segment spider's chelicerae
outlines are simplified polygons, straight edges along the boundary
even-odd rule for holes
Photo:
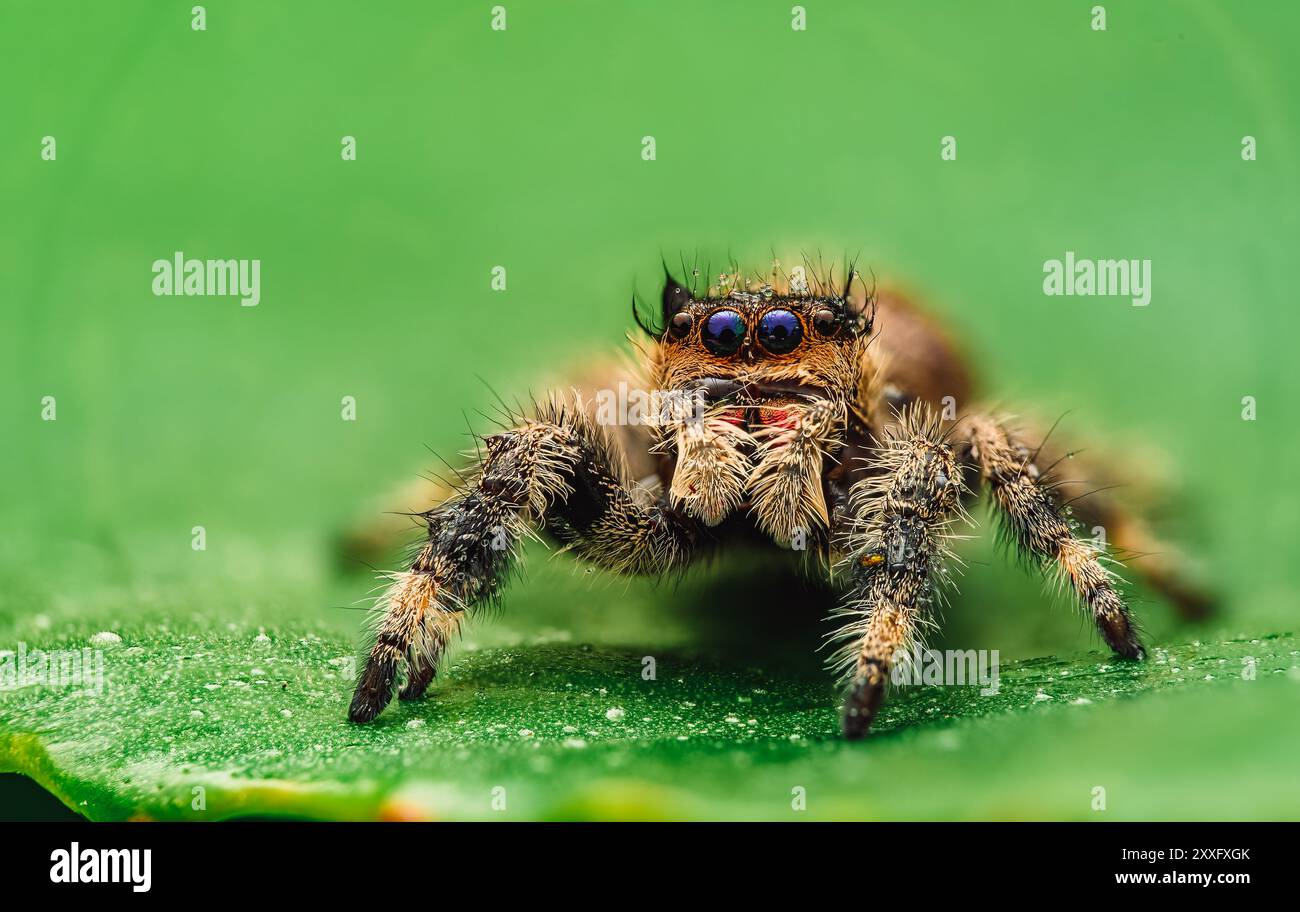
[[[479,463],[460,489],[422,515],[429,533],[406,570],[394,573],[377,604],[377,635],[349,709],[353,722],[370,722],[387,706],[404,669],[400,698],[419,699],[430,685],[449,642],[475,607],[497,598],[523,538],[542,530],[582,559],[617,573],[668,575],[737,533],[760,534],[779,547],[807,550],[842,590],[834,665],[844,678],[843,731],[850,739],[865,735],[880,707],[895,657],[909,651],[942,593],[954,524],[968,522],[965,506],[979,487],[987,488],[1011,546],[1066,584],[1118,656],[1139,660],[1145,653],[1112,565],[1116,552],[1145,553],[1135,570],[1189,613],[1205,607],[1204,597],[1187,582],[1177,553],[1155,539],[1143,519],[1076,479],[1052,472],[1068,455],[1046,437],[974,405],[969,372],[947,333],[898,294],[871,293],[850,267],[844,281],[807,267],[751,280],[732,274],[699,291],[667,277],[657,320],[636,319],[648,337],[635,345],[642,356],[622,389],[654,391],[638,422],[577,392],[554,396],[482,440]],[[1106,529],[1109,549],[1075,530]],[[611,374],[596,388],[619,389],[620,378]]]

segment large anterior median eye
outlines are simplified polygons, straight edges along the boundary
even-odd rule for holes
[[[740,314],[732,310],[719,310],[710,315],[705,322],[701,334],[704,345],[711,352],[717,355],[729,355],[735,353],[739,348],[746,332],[746,326]]]
[[[763,348],[774,354],[785,354],[797,347],[802,338],[802,326],[797,316],[789,310],[777,309],[765,313],[758,324],[757,337]]]

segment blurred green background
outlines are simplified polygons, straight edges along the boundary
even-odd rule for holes
[[[95,630],[218,633],[304,630],[352,643],[367,578],[338,569],[335,538],[377,508],[375,499],[431,464],[426,447],[452,457],[497,391],[521,394],[583,359],[624,346],[630,295],[657,293],[662,253],[761,266],[804,250],[859,257],[882,281],[912,288],[957,329],[995,398],[1070,416],[1067,430],[1119,450],[1134,442],[1162,451],[1182,490],[1164,526],[1201,557],[1226,606],[1209,624],[1185,628],[1158,599],[1140,605],[1152,643],[1240,639],[1295,627],[1300,486],[1291,468],[1300,440],[1292,268],[1300,235],[1298,9],[1293,3],[1107,2],[1107,30],[1091,29],[1091,2],[807,3],[807,31],[791,30],[791,3],[506,3],[508,29],[490,30],[491,3],[207,3],[207,31],[191,31],[190,3],[3,2],[0,6],[0,367],[4,530],[0,538],[0,643],[74,643]],[[641,651],[706,645],[728,655],[726,630],[702,633],[699,608],[754,595],[697,574],[679,589],[589,576],[535,548],[526,584],[512,586],[503,617],[472,629],[474,646],[515,645],[547,631]],[[1002,649],[1003,660],[1096,648],[1089,626],[981,542],[970,546],[965,584],[937,644]],[[1045,298],[1041,264],[1070,250],[1089,258],[1150,258],[1154,295],[1145,309],[1120,298]],[[154,297],[150,264],[179,250],[192,257],[261,259],[261,306],[242,309],[235,298]],[[756,636],[743,606],[726,616],[738,643],[783,639],[816,670],[817,616],[785,637]],[[927,783],[952,803],[893,809],[893,815],[970,816],[979,780]],[[0,703],[0,732],[23,732],[36,710]],[[1297,689],[1291,680],[1270,705],[1294,725]],[[825,737],[834,734],[834,692],[826,685]],[[342,136],[357,137],[357,161],[340,160]],[[341,397],[356,397],[357,421],[340,421]],[[1257,397],[1258,421],[1242,421],[1242,396]],[[1258,161],[1241,160],[1242,136],[1257,138]],[[57,422],[41,421],[43,396],[57,397]],[[508,269],[507,291],[489,288],[494,265]],[[957,161],[940,160],[940,139],[957,139]],[[206,527],[207,551],[190,550],[194,525]],[[1159,817],[1181,806],[1176,797],[1141,811]],[[1046,799],[1015,813],[1060,815]],[[57,138],[57,161],[40,158],[45,135]],[[656,137],[657,160],[640,157],[645,135]],[[343,703],[320,707],[323,719],[341,718]],[[735,647],[731,661],[765,662]]]

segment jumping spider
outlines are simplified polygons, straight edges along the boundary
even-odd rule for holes
[[[1142,519],[1073,479],[1052,480],[1052,468],[1066,458],[1045,448],[1047,438],[976,407],[968,370],[945,330],[897,294],[869,292],[851,267],[842,281],[808,267],[751,281],[731,273],[698,294],[667,275],[657,320],[636,319],[650,339],[641,343],[640,389],[669,392],[647,422],[601,422],[581,393],[552,397],[483,440],[479,463],[459,491],[421,515],[429,534],[405,571],[393,573],[377,605],[377,636],[349,709],[351,721],[368,723],[388,705],[404,664],[403,700],[423,696],[449,642],[475,606],[496,599],[522,539],[543,530],[584,560],[617,573],[658,575],[676,571],[740,530],[812,553],[843,593],[834,664],[844,678],[843,734],[863,737],[878,712],[895,657],[908,652],[942,594],[951,530],[980,486],[988,489],[1010,546],[1064,582],[1093,619],[1105,642],[1122,658],[1140,660],[1145,654],[1112,566],[1114,550],[1155,555],[1136,570],[1190,614],[1205,607],[1205,597],[1187,582],[1177,553],[1156,540]],[[1080,524],[1107,529],[1113,551],[1075,533]]]

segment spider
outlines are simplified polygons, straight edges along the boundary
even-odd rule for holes
[[[832,665],[843,681],[842,731],[850,739],[865,736],[879,711],[897,657],[907,656],[944,596],[955,526],[969,522],[967,507],[980,487],[988,491],[1008,545],[1070,589],[1113,652],[1137,661],[1145,652],[1114,568],[1118,551],[1156,553],[1138,572],[1191,615],[1205,610],[1208,599],[1188,581],[1179,554],[1158,541],[1142,518],[1073,479],[1056,479],[1053,468],[1071,454],[1048,451],[1046,437],[972,403],[972,376],[947,331],[898,293],[875,292],[849,264],[837,275],[806,264],[787,275],[776,264],[768,276],[727,273],[703,289],[696,269],[688,288],[666,269],[659,313],[648,321],[633,300],[633,315],[646,337],[634,344],[640,356],[630,388],[656,392],[640,421],[617,420],[577,392],[552,395],[482,439],[477,465],[447,500],[420,514],[428,533],[404,571],[387,574],[387,587],[376,603],[376,636],[348,712],[352,722],[370,722],[389,704],[403,669],[402,700],[423,697],[451,640],[477,606],[496,601],[523,539],[543,531],[581,559],[619,574],[672,574],[735,536],[757,534],[778,547],[805,551],[842,592]],[[1078,534],[1079,523],[1108,530],[1110,547]]]

